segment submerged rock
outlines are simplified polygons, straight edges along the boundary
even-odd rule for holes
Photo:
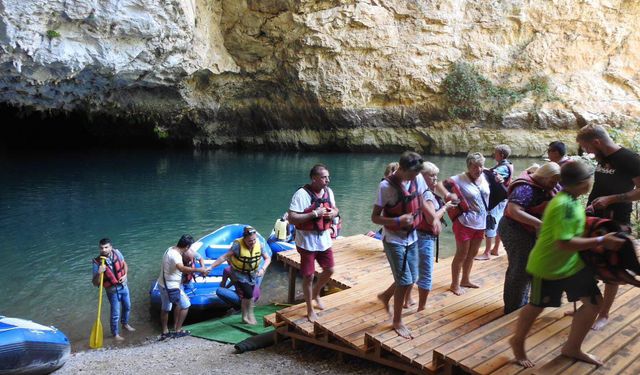
[[[109,132],[110,127],[91,118],[116,118],[126,126],[148,128],[142,133],[168,141],[180,140],[199,147],[254,147],[290,149],[392,150],[410,148],[437,153],[464,153],[471,147],[489,148],[504,137],[518,155],[538,155],[552,136],[570,142],[577,127],[587,123],[627,124],[640,118],[640,54],[639,3],[626,1],[544,2],[461,0],[416,1],[396,0],[371,1],[185,0],[158,2],[147,0],[53,0],[45,2],[30,0],[4,0],[0,8],[0,102],[12,113],[39,113],[43,116],[83,113],[94,133]],[[448,117],[441,84],[453,62],[469,62],[494,84],[523,88],[533,77],[544,76],[549,84],[547,97],[542,102],[528,94],[499,117],[462,122]]]

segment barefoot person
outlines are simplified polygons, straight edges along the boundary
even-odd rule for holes
[[[471,281],[470,275],[474,259],[477,254],[483,239],[486,226],[487,206],[489,199],[489,186],[483,174],[485,158],[479,152],[469,153],[466,159],[467,172],[451,177],[451,181],[457,185],[465,200],[469,206],[469,210],[463,213],[453,221],[453,230],[456,242],[456,252],[451,265],[452,273],[452,279],[450,290],[457,295],[461,295],[465,293],[464,287],[471,288],[478,288],[479,286]],[[462,270],[462,278],[459,277]]]
[[[640,155],[616,144],[610,137],[605,128],[599,125],[588,125],[579,130],[576,140],[584,151],[594,154],[598,163],[595,173],[595,181],[593,189],[589,196],[587,204],[593,206],[595,215],[599,217],[612,219],[624,227],[630,229],[632,206],[631,202],[640,200]],[[605,284],[604,301],[593,328],[598,330],[605,326],[609,317],[609,312],[618,290],[618,285],[610,284]]]
[[[592,355],[582,351],[581,346],[597,315],[602,298],[593,273],[581,260],[578,252],[601,245],[609,249],[617,249],[625,242],[612,233],[599,237],[582,237],[585,226],[585,211],[577,197],[589,192],[593,183],[593,168],[581,160],[565,164],[561,169],[561,180],[564,190],[552,199],[544,212],[540,234],[527,262],[527,270],[532,276],[531,296],[529,304],[522,309],[518,318],[515,333],[510,342],[517,363],[525,367],[533,367],[534,363],[526,356],[525,339],[534,322],[545,307],[560,307],[562,294],[566,292],[569,301],[581,301],[582,305],[574,315],[568,338],[561,351],[563,355],[582,361],[598,365],[603,363]]]
[[[373,223],[383,226],[383,236],[382,241],[385,253],[389,262],[394,279],[394,283],[384,292],[378,296],[390,313],[389,302],[392,296],[394,300],[393,313],[393,328],[401,336],[405,338],[411,338],[411,331],[402,323],[402,311],[407,292],[416,281],[418,277],[417,233],[415,229],[423,217],[420,211],[423,204],[423,194],[427,188],[424,180],[420,174],[424,167],[422,158],[417,153],[406,151],[400,158],[398,170],[380,182],[376,199],[372,209],[371,219]]]
[[[107,294],[111,307],[111,321],[110,328],[115,340],[120,341],[125,340],[120,334],[119,326],[120,322],[125,330],[131,332],[136,331],[129,323],[129,319],[131,306],[129,289],[127,283],[128,266],[122,254],[118,249],[114,249],[110,239],[104,238],[99,241],[99,256],[93,260],[93,277],[92,281],[95,286],[99,286],[100,282],[100,274],[104,273],[103,280],[103,286]],[[101,264],[104,257],[105,263]]]
[[[535,244],[538,233],[542,223],[542,214],[549,201],[559,192],[560,166],[554,162],[549,162],[538,168],[533,173],[525,171],[511,183],[508,192],[508,203],[505,210],[505,215],[499,223],[498,232],[502,238],[508,259],[508,265],[505,276],[503,295],[505,315],[527,305],[530,286],[530,277],[525,270],[529,255]]]
[[[443,217],[448,209],[456,205],[450,201],[446,203],[436,192],[437,191],[444,196],[448,192],[439,190],[437,185],[439,169],[436,165],[430,162],[424,162],[422,177],[424,178],[428,188],[423,194],[424,201],[423,220],[416,228],[418,237],[418,279],[416,283],[418,287],[419,299],[417,311],[421,311],[425,309],[428,296],[432,288],[432,279],[434,267],[434,261],[436,253],[436,241],[442,229],[442,224]],[[408,298],[411,294],[411,286],[407,294]],[[407,302],[405,302],[405,307],[408,307]]]
[[[499,256],[499,248],[501,241],[501,237],[497,230],[507,204],[506,198],[491,209],[489,213],[494,217],[496,223],[493,228],[487,228],[485,231],[486,238],[485,243],[485,248],[484,253],[475,257],[476,260],[489,260],[491,255],[495,256]],[[508,145],[502,144],[495,147],[494,152],[494,158],[497,164],[490,169],[501,180],[505,188],[508,188],[513,174],[513,164],[507,159],[511,153],[511,149]]]
[[[208,270],[209,272],[216,267],[226,261],[230,262],[231,268],[230,280],[231,279],[241,300],[242,321],[247,324],[252,325],[257,324],[254,313],[254,290],[257,280],[264,275],[271,261],[270,257],[264,250],[262,245],[258,239],[256,230],[250,226],[244,227],[242,237],[234,241],[229,251],[215,260]]]
[[[323,164],[316,164],[310,171],[310,183],[298,189],[292,198],[289,208],[289,222],[295,225],[296,232],[295,241],[297,250],[301,257],[301,265],[300,272],[303,278],[303,291],[307,309],[307,319],[312,322],[317,321],[317,315],[312,304],[313,299],[316,303],[316,307],[320,310],[324,309],[319,293],[329,280],[333,272],[334,262],[330,229],[333,219],[338,216],[339,211],[336,205],[333,191],[329,188],[330,178],[329,170]],[[313,284],[316,260],[322,269],[315,286]]]

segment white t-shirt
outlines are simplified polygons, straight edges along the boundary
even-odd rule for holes
[[[375,200],[374,205],[383,208],[388,205],[395,205],[398,201],[398,191],[385,179],[380,182],[376,200]],[[392,231],[383,226],[383,237],[386,242],[406,246],[410,245],[417,240],[417,234],[415,230],[408,233],[405,231]],[[418,174],[416,178],[416,186],[417,192],[421,198],[424,193],[428,189],[425,181],[421,174]],[[403,186],[409,191],[411,181],[407,181]]]
[[[439,201],[435,198],[434,194],[431,190],[427,190],[423,193],[423,197],[425,201],[429,201],[432,202],[435,211],[438,211],[441,207]]]
[[[171,289],[180,288],[182,276],[182,272],[175,266],[183,263],[181,253],[174,247],[170,247],[164,255],[163,257],[160,274],[158,278],[158,284],[166,289]],[[166,287],[164,282],[165,278],[167,282]],[[163,269],[164,271],[164,278],[163,275]]]
[[[332,242],[329,230],[325,230],[320,234],[314,230],[310,231],[300,230],[296,229],[295,236],[295,241],[297,246],[308,251],[322,251],[326,250],[332,246]],[[289,210],[298,213],[303,213],[311,204],[311,198],[308,192],[304,189],[300,187],[293,196],[290,205]],[[331,189],[327,187],[331,204],[337,207],[334,195]],[[324,195],[324,191],[322,191],[322,195]]]
[[[489,203],[489,194],[490,192],[489,185],[484,176],[484,172],[479,178],[478,185],[470,180],[466,173],[463,173],[452,177],[452,178],[458,185],[465,199],[468,203],[470,209],[458,218],[461,224],[469,228],[479,230],[484,230],[486,226],[486,216],[487,214],[484,202]],[[483,203],[482,197],[484,197],[484,201]]]

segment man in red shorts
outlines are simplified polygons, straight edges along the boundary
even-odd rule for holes
[[[315,300],[316,307],[321,310],[325,309],[319,297],[319,293],[327,282],[333,273],[334,262],[332,250],[332,242],[330,234],[330,229],[332,221],[339,213],[332,190],[328,187],[330,180],[328,168],[321,164],[316,164],[310,171],[310,183],[298,189],[292,198],[289,209],[289,222],[295,225],[296,231],[295,241],[297,249],[301,256],[301,267],[300,271],[303,278],[303,291],[307,309],[307,319],[312,322],[318,319],[311,300]],[[322,269],[314,288],[313,281],[315,270],[315,260]]]

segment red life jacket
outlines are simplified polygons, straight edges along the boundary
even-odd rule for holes
[[[324,207],[328,209],[334,207],[330,200],[329,187],[324,188],[323,196],[319,198],[311,188],[312,187],[308,184],[302,187],[309,195],[311,199],[311,205],[304,210],[303,213],[308,213],[320,207]],[[319,217],[295,225],[295,229],[299,230],[323,232],[329,229],[332,223],[332,220],[328,218]]]
[[[105,274],[103,281],[103,287],[108,288],[119,284],[119,279],[125,275],[124,263],[123,259],[119,257],[114,249],[112,252],[112,266],[107,265],[106,260],[105,263],[106,267]],[[102,265],[100,255],[94,259],[95,264]]]
[[[426,213],[422,212],[421,211],[422,219],[416,229],[422,232],[425,232],[429,234],[434,236],[438,236],[442,230],[442,225],[444,225],[442,222],[442,218],[438,223],[435,219],[432,224],[429,224],[425,217]],[[445,204],[440,197],[434,193],[434,197],[438,202],[441,208]]]
[[[384,217],[398,217],[409,213],[413,215],[413,225],[409,226],[401,227],[394,220],[394,224],[383,226],[387,229],[393,231],[411,231],[421,224],[422,220],[421,207],[422,198],[417,191],[417,182],[415,178],[410,182],[409,190],[408,191],[396,173],[386,178],[390,186],[394,188],[398,194],[398,201],[393,205],[388,205],[384,207],[382,212]]]
[[[191,256],[186,253],[190,253],[188,251],[182,254],[182,261],[184,266],[187,267],[194,267],[195,261],[195,256]],[[181,283],[183,284],[187,284],[193,280],[194,278],[194,274],[192,273],[182,273],[182,279]]]
[[[613,232],[618,232],[618,236],[625,239],[625,244],[617,251],[610,250],[606,249],[601,245],[589,250],[579,252],[581,258],[589,268],[593,270],[598,278],[607,283],[618,285],[623,284],[629,284],[639,287],[640,281],[634,275],[640,274],[640,263],[638,259],[638,242],[620,232],[622,227],[613,220],[587,216],[584,237],[594,237]]]
[[[465,212],[469,211],[469,205],[459,186],[457,184],[452,177],[443,181],[443,185],[448,192],[451,193],[456,194],[459,200],[459,202],[457,206],[447,210],[447,214],[448,214],[452,222],[454,221]]]
[[[519,177],[511,183],[508,189],[508,195],[510,195],[517,186],[528,185],[534,188],[545,192],[546,196],[544,201],[535,206],[527,207],[523,207],[527,213],[539,219],[541,218],[545,209],[549,202],[559,191],[555,188],[549,191],[535,181],[527,171],[523,171]],[[516,222],[524,228],[527,232],[535,233],[536,231],[534,227],[515,220],[513,216],[509,214],[509,210],[505,208],[505,212],[504,215]]]

